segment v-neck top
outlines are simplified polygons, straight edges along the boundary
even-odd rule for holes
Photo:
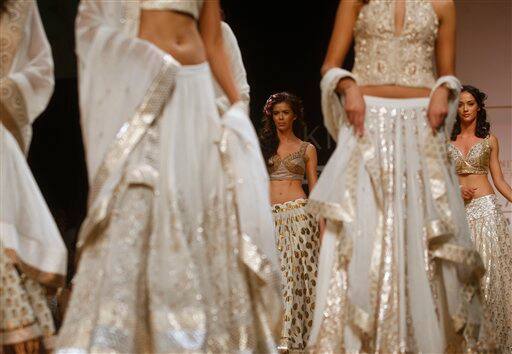
[[[397,35],[395,27],[395,1],[385,0],[371,0],[361,8],[354,27],[355,55],[355,60],[352,72],[359,85],[397,85],[409,87],[421,87],[432,88],[435,83],[434,54],[439,21],[430,0],[406,0],[403,27]]]
[[[271,157],[268,162],[269,173],[270,175],[270,180],[302,180],[305,172],[305,166],[308,159],[306,153],[307,147],[312,144],[307,142],[301,142],[300,149],[282,158],[277,154]]]
[[[487,137],[473,145],[465,156],[462,153],[454,144],[450,143],[448,149],[450,157],[455,164],[457,174],[487,174],[489,169],[489,165],[491,148],[489,138]]]

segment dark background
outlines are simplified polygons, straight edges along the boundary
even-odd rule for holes
[[[334,146],[322,125],[319,84],[321,64],[326,50],[338,2],[334,0],[303,1],[272,1],[227,0],[221,2],[227,20],[238,39],[251,87],[251,117],[256,127],[260,127],[261,111],[268,96],[278,91],[290,91],[303,99],[307,128],[305,138],[316,145],[319,155],[319,165],[325,164]],[[88,184],[79,121],[79,113],[77,92],[76,61],[74,51],[74,22],[79,0],[39,0],[38,5],[47,35],[52,47],[56,80],[55,92],[47,109],[34,124],[34,135],[29,156],[29,164],[70,250],[74,248],[76,233],[85,215]]]

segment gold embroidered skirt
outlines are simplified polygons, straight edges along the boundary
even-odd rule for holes
[[[326,227],[320,253],[315,315],[309,343],[314,353],[377,352],[383,353],[406,352],[440,353],[450,350],[458,352],[481,345],[487,346],[485,339],[488,327],[481,325],[482,314],[477,295],[478,280],[483,271],[483,264],[472,244],[456,177],[447,159],[446,138],[442,132],[433,134],[427,120],[428,98],[408,99],[389,99],[366,96],[365,135],[358,139],[350,126],[342,125],[338,139],[339,143],[310,196],[308,207],[311,212],[327,219]]]
[[[285,306],[284,321],[279,348],[284,351],[301,351],[305,348],[313,321],[313,316],[315,301],[315,292],[319,246],[319,232],[317,220],[306,211],[307,199],[298,199],[280,204],[274,204],[272,209],[275,227],[277,245],[280,255],[281,268],[283,283],[282,292]]]
[[[44,288],[38,283],[17,270],[7,253],[1,247],[0,252],[0,319],[1,323],[0,342],[6,353],[10,352],[17,353],[41,353],[52,347],[52,342],[55,331],[54,324]]]
[[[506,353],[512,353],[512,237],[505,218],[494,194],[480,197],[472,200],[466,204],[467,217],[473,241],[484,263],[487,272],[481,281],[483,293],[493,323],[497,341],[502,351]]]
[[[121,169],[119,180],[107,202],[94,203],[102,200],[100,192],[90,208],[80,234],[89,236],[80,239],[80,260],[67,312],[57,341],[58,353],[191,353],[274,352],[276,347],[274,337],[281,312],[278,284],[278,270],[268,265],[268,258],[260,257],[259,249],[250,243],[249,236],[241,233],[235,194],[224,167],[218,140],[221,130],[214,102],[208,65],[181,66],[176,74],[176,86],[170,99],[156,81],[156,96],[149,94],[149,102],[142,104],[143,109],[154,107],[155,114],[161,111],[151,98],[167,102],[159,119],[145,131],[140,141],[134,146],[124,144],[133,140],[122,138],[148,121],[153,112],[136,115],[127,127],[119,133],[120,139],[112,146],[121,150],[112,163],[126,151],[131,151]],[[257,275],[246,263],[248,257],[259,267]],[[275,271],[277,281],[269,289],[266,281]],[[169,78],[170,74],[164,70],[162,80]],[[271,230],[271,214],[268,210],[269,225]]]

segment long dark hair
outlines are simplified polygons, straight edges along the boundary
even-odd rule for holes
[[[279,146],[279,140],[275,124],[273,118],[273,108],[276,104],[284,102],[288,103],[296,118],[293,125],[293,132],[297,137],[301,138],[305,125],[303,117],[303,106],[300,98],[288,92],[281,92],[273,94],[269,97],[263,109],[262,127],[259,134],[260,143],[263,155],[267,164],[271,157],[275,155]]]
[[[7,11],[7,5],[10,0],[0,0],[0,15],[1,15],[5,12]]]
[[[468,85],[463,85],[461,92],[466,92],[472,95],[476,102],[479,109],[477,113],[477,120],[476,124],[475,135],[480,138],[485,138],[489,135],[490,129],[490,124],[487,120],[487,115],[485,107],[485,100],[487,99],[487,95],[474,86]],[[456,121],[452,130],[451,136],[451,140],[455,141],[457,136],[461,131],[461,125],[460,118],[457,113]]]

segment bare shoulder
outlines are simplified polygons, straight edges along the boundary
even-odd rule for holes
[[[447,17],[447,16],[451,16],[455,14],[455,5],[454,0],[431,0],[431,3],[433,8],[437,15],[441,20]]]
[[[492,148],[498,147],[499,145],[499,144],[498,140],[496,136],[492,134],[489,134],[489,141]]]
[[[308,142],[306,142],[305,154],[309,157],[316,157],[317,154],[316,147],[312,144]]]

